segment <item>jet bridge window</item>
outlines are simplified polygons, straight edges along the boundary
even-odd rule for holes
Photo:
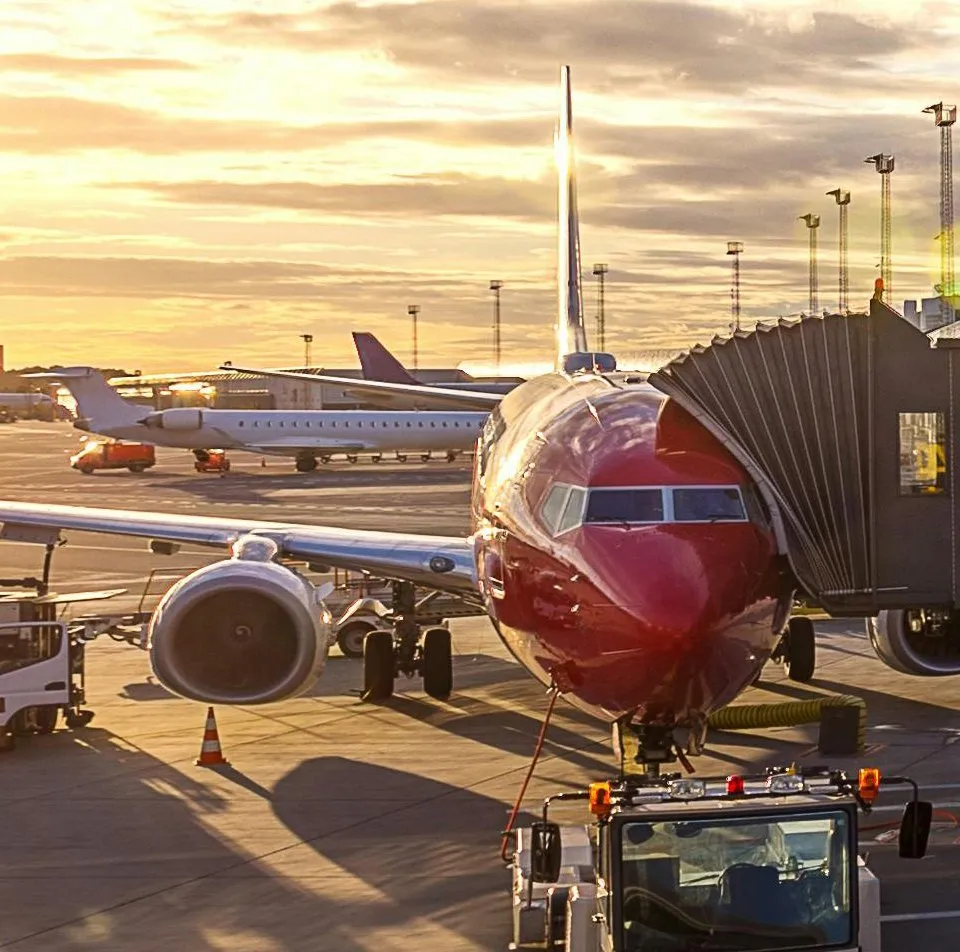
[[[681,522],[739,522],[747,519],[739,487],[695,487],[693,488],[673,488],[672,494],[674,521]]]
[[[943,495],[947,493],[947,458],[945,413],[941,412],[899,413],[900,495]]]
[[[664,521],[664,509],[663,490],[659,488],[618,488],[614,489],[601,488],[590,490],[585,519],[586,523],[657,523]]]

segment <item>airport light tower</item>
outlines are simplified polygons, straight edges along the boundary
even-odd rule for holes
[[[304,341],[304,368],[306,369],[311,366],[312,345],[314,335],[305,333],[300,335],[300,339]]]
[[[490,289],[494,294],[494,318],[493,331],[494,353],[495,371],[496,375],[500,375],[501,357],[501,297],[500,293],[504,283],[500,280],[490,280]]]
[[[952,127],[956,120],[957,110],[956,105],[947,105],[941,102],[925,108],[922,112],[933,114],[936,126],[940,128],[940,223],[941,279],[939,289],[941,318],[944,324],[952,320],[952,306],[948,301],[954,296],[954,228],[953,205],[952,144]]]
[[[743,243],[738,241],[728,241],[726,254],[732,257],[731,306],[731,334],[740,330],[740,316],[741,312],[740,299],[740,256],[744,249]]]
[[[809,236],[809,292],[808,313],[812,316],[816,315],[819,309],[818,296],[818,231],[822,216],[811,213],[799,217],[799,220],[804,221],[807,227]]]
[[[837,188],[825,194],[834,197],[839,208],[838,253],[838,313],[843,315],[848,313],[848,231],[847,210],[851,200],[851,192]]]
[[[414,371],[418,369],[418,315],[420,311],[420,305],[412,304],[407,307],[408,314],[412,319],[412,363]]]
[[[598,280],[597,337],[599,351],[605,352],[605,277],[609,270],[607,263],[596,263],[593,268],[593,273]]]
[[[891,241],[892,237],[891,214],[891,176],[895,166],[895,156],[881,153],[866,158],[864,162],[874,164],[877,172],[881,175],[881,250],[880,273],[883,284],[884,297],[888,303],[892,302],[892,252]]]

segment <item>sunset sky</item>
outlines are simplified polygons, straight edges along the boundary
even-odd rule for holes
[[[823,193],[838,186],[851,189],[851,304],[866,303],[879,262],[879,176],[862,159],[881,150],[894,154],[894,300],[930,294],[938,273],[938,136],[925,105],[959,98],[960,8],[950,3],[816,2],[777,0],[690,3],[641,0],[369,3],[235,0],[11,0],[0,7],[1,335],[8,367],[36,363],[92,363],[154,372],[211,368],[222,360],[279,365],[301,360],[300,333],[313,333],[316,364],[354,365],[350,330],[373,330],[406,361],[411,353],[407,304],[420,304],[421,365],[483,364],[491,352],[491,278],[503,280],[504,349],[517,361],[549,359],[555,271],[553,136],[559,64],[572,64],[587,314],[595,315],[593,262],[608,262],[608,348],[623,358],[704,341],[729,323],[729,239],[743,240],[743,309],[748,321],[798,313],[807,303],[805,212],[821,212],[821,306],[836,304],[836,205]]]

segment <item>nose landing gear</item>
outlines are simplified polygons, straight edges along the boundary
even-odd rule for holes
[[[447,628],[437,626],[426,629],[422,634],[416,616],[416,590],[412,582],[393,582],[393,630],[374,630],[365,635],[363,650],[364,684],[362,699],[369,702],[385,701],[392,696],[396,678],[401,675],[411,678],[421,676],[426,695],[439,700],[446,700],[452,692],[453,685],[451,636]]]
[[[801,683],[809,682],[814,677],[816,657],[815,629],[810,618],[803,616],[795,616],[790,618],[780,642],[772,656],[772,660],[783,662],[789,680]]]

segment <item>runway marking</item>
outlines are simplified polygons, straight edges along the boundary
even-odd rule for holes
[[[880,923],[893,922],[901,922],[921,920],[927,920],[950,919],[960,918],[960,910],[946,910],[946,911],[922,913],[913,913],[880,915]]]

